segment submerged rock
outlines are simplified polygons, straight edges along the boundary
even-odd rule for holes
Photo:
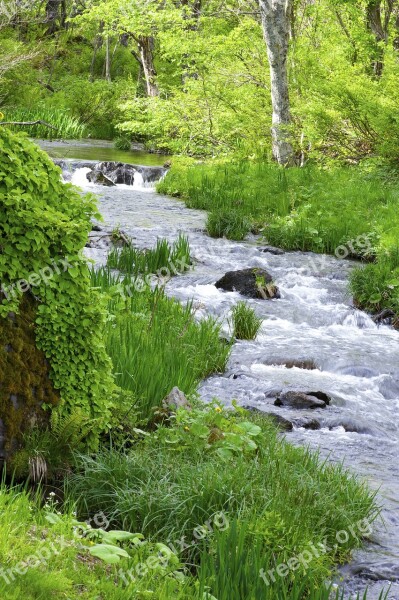
[[[266,247],[258,248],[258,250],[265,253],[269,253],[275,255],[281,255],[285,254],[285,251],[283,249],[271,246],[264,246]]]
[[[286,391],[279,394],[274,403],[275,406],[281,406],[299,409],[309,409],[324,408],[330,403],[330,399],[325,393],[321,392]]]
[[[255,407],[249,406],[244,406],[245,409],[250,411],[255,412],[263,416],[271,419],[276,426],[280,429],[284,431],[293,431],[293,423],[289,420],[277,414],[263,411]]]
[[[298,427],[300,427],[311,430],[317,430],[321,428],[321,424],[320,421],[314,418],[307,417],[303,417],[294,420],[294,425]]]
[[[240,270],[227,272],[221,279],[217,281],[215,285],[218,289],[222,289],[226,291],[236,291],[246,297],[253,298],[271,299],[281,297],[277,287],[273,282],[273,278],[266,270],[259,268],[248,268]]]

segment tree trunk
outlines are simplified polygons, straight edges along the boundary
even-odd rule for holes
[[[372,62],[372,68],[375,76],[379,78],[382,74],[384,64],[383,62],[384,52],[381,44],[382,42],[386,43],[386,33],[383,27],[381,15],[381,0],[372,0],[367,5],[366,11],[367,19],[367,26],[372,33],[375,39],[375,45],[374,54]]]
[[[106,48],[105,69],[105,77],[106,81],[111,82],[111,62],[110,43],[110,39],[108,35],[107,34],[105,41]]]
[[[266,43],[270,69],[272,111],[272,146],[273,156],[280,165],[294,165],[294,152],[290,140],[289,127],[291,123],[289,100],[287,62],[289,39],[289,30],[290,0],[259,0],[263,30]]]
[[[65,25],[66,13],[66,8],[64,0],[48,0],[46,4],[46,21],[48,24],[46,35],[53,36],[60,27]],[[57,24],[57,20],[59,20],[59,24]]]
[[[190,20],[190,24],[186,27],[187,31],[192,31],[194,32],[198,30],[202,7],[202,0],[182,0],[181,4],[183,8],[183,20]],[[188,79],[198,79],[198,73],[192,70],[194,62],[190,60],[190,55],[185,53],[184,58],[185,62],[182,67],[183,72],[182,75],[183,90]]]
[[[153,52],[154,50],[154,38],[151,36],[142,36],[137,39],[138,43],[140,59],[145,79],[146,85],[147,96],[152,97],[159,96],[159,91],[156,80],[157,73],[154,64]]]

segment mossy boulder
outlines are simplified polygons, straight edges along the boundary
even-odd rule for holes
[[[50,413],[48,408],[56,406],[59,402],[59,393],[55,391],[49,376],[49,365],[44,354],[36,347],[35,332],[36,302],[32,296],[27,294],[23,297],[19,314],[11,313],[6,317],[0,318],[0,460],[5,458],[20,445],[22,433],[34,425],[43,426],[47,424]]]

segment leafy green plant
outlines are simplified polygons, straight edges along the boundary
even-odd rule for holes
[[[72,468],[74,452],[79,449],[83,450],[84,442],[95,425],[89,421],[85,415],[78,410],[62,416],[57,412],[53,411],[50,422],[50,426],[45,429],[36,427],[24,434],[22,440],[22,449],[18,450],[11,460],[11,468],[17,478],[29,477],[33,483],[52,481],[62,478],[62,474]]]
[[[7,121],[26,122],[43,121],[51,125],[54,128],[49,128],[42,124],[37,124],[22,128],[30,137],[42,139],[60,139],[80,139],[86,135],[86,126],[77,118],[71,115],[70,111],[66,109],[49,108],[37,106],[30,108],[15,108],[6,110],[6,115]],[[15,132],[21,131],[21,127],[15,126],[8,127]]]
[[[232,315],[231,319],[233,328],[233,335],[236,339],[251,340],[255,339],[263,321],[257,316],[253,308],[249,306],[246,302],[238,302],[232,309]]]
[[[79,409],[87,419],[94,419],[95,426],[91,433],[93,445],[99,432],[107,427],[115,387],[111,371],[111,364],[105,350],[103,335],[105,322],[105,301],[99,293],[91,288],[89,270],[86,259],[81,254],[91,227],[91,218],[97,214],[95,199],[90,196],[82,197],[76,189],[61,182],[60,171],[43,151],[24,136],[12,133],[0,127],[0,165],[3,175],[0,185],[0,233],[3,240],[0,258],[0,277],[2,284],[0,316],[5,317],[11,312],[18,313],[24,293],[33,294],[37,307],[34,327],[37,347],[43,352],[50,366],[50,376],[54,387],[61,396],[60,412],[63,416]]]

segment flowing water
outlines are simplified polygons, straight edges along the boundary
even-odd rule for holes
[[[182,301],[194,300],[198,316],[210,314],[222,319],[227,334],[229,311],[240,298],[238,293],[220,291],[213,285],[226,271],[249,267],[263,267],[271,273],[281,292],[280,300],[248,300],[264,321],[256,341],[238,341],[234,346],[226,373],[204,380],[199,393],[206,402],[216,396],[228,405],[236,398],[240,404],[279,414],[297,423],[292,432],[285,434],[293,443],[308,445],[333,461],[342,461],[377,490],[384,520],[375,527],[370,545],[355,554],[353,562],[342,569],[349,598],[354,591],[369,588],[369,600],[375,600],[382,589],[391,584],[390,600],[399,600],[399,508],[398,487],[399,333],[384,325],[378,326],[364,313],[353,308],[347,286],[348,274],[355,264],[331,257],[291,251],[280,255],[262,252],[260,240],[253,238],[243,243],[210,238],[204,233],[205,213],[185,208],[181,202],[155,193],[152,189],[141,185],[104,188],[88,184],[83,169],[73,173],[72,181],[99,194],[100,209],[108,227],[120,226],[139,247],[152,247],[160,236],[173,241],[181,231],[189,237],[196,268],[186,274],[175,277],[167,284],[168,293]],[[332,396],[332,404],[326,408],[309,411],[275,407],[273,391],[287,387],[325,391]],[[300,417],[310,416],[320,422],[320,430],[309,430],[300,426]],[[98,262],[104,261],[104,250],[87,249],[88,254]]]

